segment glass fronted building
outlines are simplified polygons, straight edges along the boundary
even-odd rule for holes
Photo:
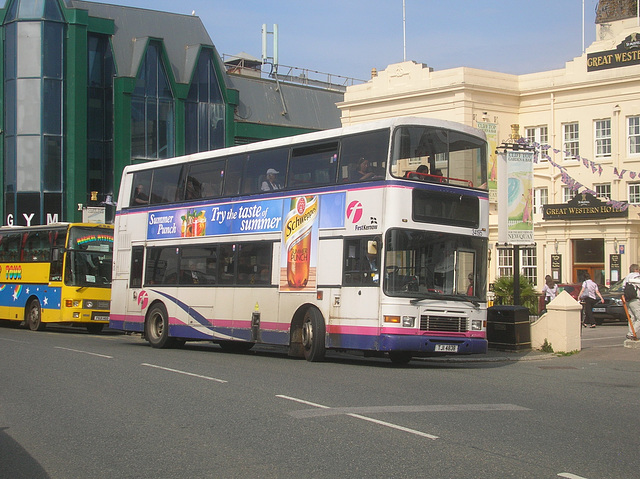
[[[270,104],[246,104],[253,96],[252,91],[269,87],[259,83],[230,78],[206,30],[198,17],[86,1],[66,0],[7,0],[0,11],[2,81],[0,85],[3,113],[0,119],[0,161],[3,174],[3,194],[0,199],[4,225],[22,225],[81,220],[83,207],[105,205],[107,221],[113,213],[112,202],[116,200],[121,171],[128,163],[154,160],[230,146],[239,142],[253,141],[340,126],[339,113],[334,104],[343,97],[333,92],[307,92],[317,105],[319,94],[327,112],[314,122],[273,114],[274,122],[265,121]],[[254,119],[240,118],[237,113],[239,109],[259,112]],[[300,105],[305,103],[305,95],[298,95]]]

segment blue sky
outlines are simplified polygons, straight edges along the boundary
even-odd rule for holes
[[[390,64],[402,61],[404,56],[402,0],[323,0],[317,1],[283,0],[112,0],[117,4],[185,14],[195,13],[201,18],[219,53],[231,55],[244,51],[260,59],[261,53],[261,25],[266,22],[269,31],[278,23],[280,64],[366,80],[372,68],[383,70]],[[406,0],[406,59],[427,64],[437,70],[463,66],[507,73],[520,74],[563,68],[565,63],[582,54],[583,47],[582,5],[585,13],[584,29],[585,45],[589,46],[595,39],[595,10],[598,0],[483,0]],[[270,42],[268,53],[273,54]]]

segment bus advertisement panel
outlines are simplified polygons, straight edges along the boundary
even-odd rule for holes
[[[153,347],[166,347],[192,340],[211,340],[226,349],[243,350],[261,343],[288,346],[290,355],[321,361],[327,349],[355,349],[388,356],[394,362],[405,363],[415,356],[486,353],[486,281],[489,203],[486,182],[487,145],[483,132],[450,122],[410,118],[398,119],[288,138],[127,167],[123,175],[117,211],[111,318],[111,328],[142,333]],[[270,172],[273,184],[283,185],[278,189],[259,190],[264,180],[260,172]]]

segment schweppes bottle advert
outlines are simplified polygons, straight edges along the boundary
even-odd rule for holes
[[[312,254],[317,256],[317,238],[314,242],[314,231],[318,214],[318,196],[303,196],[292,198],[289,211],[285,216],[283,236],[284,251],[286,255],[286,274],[283,260],[280,289],[284,291],[292,291],[315,290],[316,286],[315,273],[316,260],[312,262]]]

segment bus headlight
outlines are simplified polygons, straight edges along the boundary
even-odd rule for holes
[[[415,323],[415,317],[409,316],[402,316],[402,326],[405,327],[414,327]]]
[[[65,299],[65,306],[71,308],[71,307],[78,308],[80,305],[80,301],[76,300],[67,299],[66,301]]]
[[[471,323],[471,331],[481,331],[482,329],[483,321],[481,320],[472,320]]]

